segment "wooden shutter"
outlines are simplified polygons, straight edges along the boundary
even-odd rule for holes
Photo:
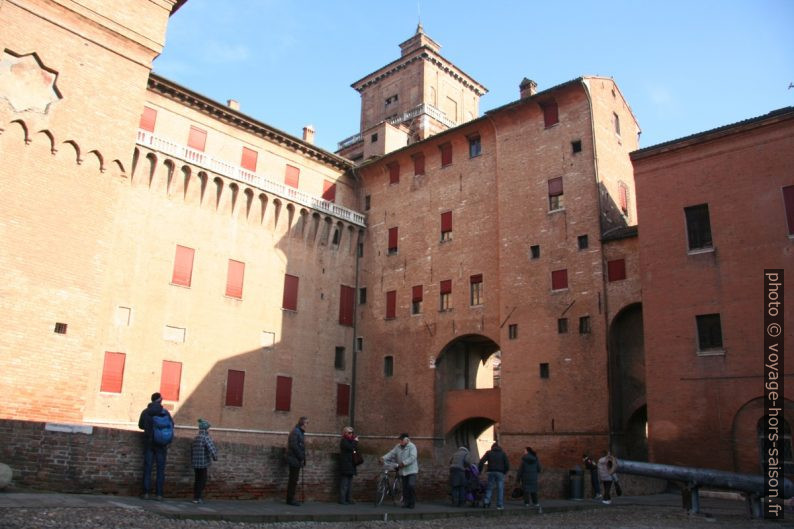
[[[441,214],[441,233],[452,232],[452,212],[448,211]]]
[[[619,206],[622,212],[625,213],[628,211],[628,190],[626,186],[621,184],[619,187]]]
[[[299,186],[299,181],[300,169],[291,165],[287,165],[285,172],[285,183],[286,185],[297,189]]]
[[[104,392],[121,393],[123,382],[123,376],[126,356],[124,353],[110,352],[105,353],[100,391]]]
[[[227,296],[241,299],[242,297],[244,276],[245,263],[229,259],[228,263],[228,267],[226,293]]]
[[[607,262],[608,268],[608,281],[610,282],[622,280],[626,278],[625,259],[618,259],[616,260],[612,260]]]
[[[324,181],[322,198],[327,201],[331,202],[335,202],[336,183],[331,182],[326,180]]]
[[[413,155],[414,167],[414,175],[421,175],[425,173],[425,161],[423,153],[418,153]]]
[[[349,416],[350,400],[350,385],[344,384],[337,384],[337,416]]]
[[[178,401],[180,390],[182,364],[179,362],[167,361],[163,361],[161,379],[160,390],[163,400]]]
[[[204,130],[191,125],[188,140],[188,147],[192,148],[192,149],[203,152],[205,149],[207,132]]]
[[[568,287],[567,276],[567,269],[560,269],[552,272],[552,290],[564,289]]]
[[[794,185],[790,186],[783,187],[784,203],[786,213],[788,232],[790,234],[794,234]]]
[[[386,319],[392,319],[396,317],[396,291],[388,291],[386,294]]]
[[[191,286],[192,276],[192,271],[194,256],[194,250],[177,244],[171,283],[187,287]]]
[[[412,286],[412,302],[419,302],[423,301],[423,287],[422,285]]]
[[[284,285],[283,300],[282,308],[295,311],[297,310],[297,299],[299,283],[299,278],[285,273]]]
[[[543,111],[544,119],[544,124],[547,128],[559,122],[558,111],[558,106],[556,101],[552,100],[542,103],[541,106]]]
[[[563,184],[562,177],[552,179],[548,180],[548,192],[550,197],[563,195]]]
[[[292,378],[284,376],[277,376],[276,389],[276,402],[275,407],[276,411],[289,411],[291,406],[291,398]]]
[[[444,280],[440,282],[440,293],[443,294],[448,294],[452,292],[452,280]]]
[[[341,285],[340,290],[339,322],[341,325],[352,326],[353,324],[353,310],[355,289],[352,287]]]
[[[244,371],[234,370],[228,370],[227,374],[226,397],[226,406],[243,406],[243,397],[245,373]]]
[[[150,132],[154,132],[156,122],[157,114],[157,110],[145,106],[141,115],[139,126],[140,129]]]
[[[398,162],[391,162],[387,164],[389,172],[389,184],[395,184],[399,183],[400,175],[400,167]]]
[[[257,151],[251,149],[246,147],[242,147],[241,166],[242,168],[252,172],[256,172],[258,157]]]
[[[443,167],[452,164],[452,147],[451,143],[446,143],[440,146],[441,154],[441,166]]]
[[[483,275],[481,274],[476,274],[471,276],[470,275],[470,280],[471,284],[475,284],[482,283],[483,281]]]
[[[391,252],[397,251],[398,247],[398,227],[394,227],[389,229],[388,234],[388,251]]]

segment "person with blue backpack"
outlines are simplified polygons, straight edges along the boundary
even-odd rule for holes
[[[162,396],[158,391],[151,395],[151,402],[141,413],[138,425],[144,433],[143,441],[144,453],[143,490],[141,498],[150,499],[151,483],[152,464],[156,464],[155,499],[162,502],[165,476],[165,469],[168,445],[173,441],[174,429],[174,423],[169,411],[162,406]]]

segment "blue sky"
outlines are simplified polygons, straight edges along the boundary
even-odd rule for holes
[[[337,142],[359,131],[360,96],[350,84],[399,57],[399,44],[414,34],[420,15],[425,32],[441,45],[441,54],[490,90],[481,100],[480,113],[518,99],[518,85],[525,76],[537,82],[539,91],[583,75],[613,76],[642,127],[641,148],[794,105],[794,45],[794,0],[673,0],[662,2],[618,0],[549,2],[526,0],[479,2],[471,0],[189,0],[170,20],[165,50],[154,62],[154,72],[220,102],[236,98],[245,114],[300,138],[303,125],[312,124],[316,130],[316,144],[333,152]]]

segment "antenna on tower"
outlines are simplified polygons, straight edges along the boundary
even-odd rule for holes
[[[421,20],[421,4],[420,0],[417,0],[417,9],[418,23],[416,33],[418,34],[422,32],[423,30]]]

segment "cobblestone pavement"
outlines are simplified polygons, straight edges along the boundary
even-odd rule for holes
[[[681,508],[627,505],[601,509],[581,509],[573,511],[516,516],[464,517],[402,521],[369,521],[321,522],[247,523],[207,520],[182,520],[172,519],[135,507],[102,509],[71,507],[31,508],[0,508],[0,529],[45,529],[49,528],[68,529],[215,529],[296,529],[303,528],[334,529],[416,529],[422,528],[457,529],[503,528],[507,529],[530,528],[564,528],[568,529],[591,528],[630,529],[714,528],[727,529],[773,527],[794,527],[794,514],[790,514],[791,521],[774,524],[750,520],[734,512],[714,513],[713,517],[687,515]]]

